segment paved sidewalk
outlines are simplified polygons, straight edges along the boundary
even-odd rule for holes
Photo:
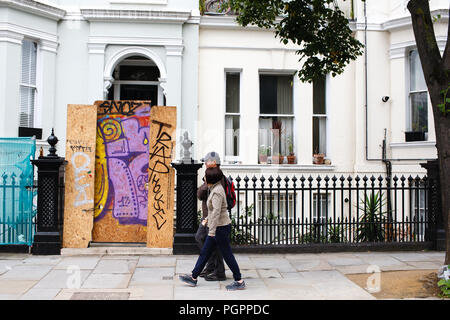
[[[117,254],[100,253],[90,254],[77,254],[71,253],[58,256],[35,256],[24,254],[0,254],[0,299],[37,299],[41,300],[56,299],[120,299],[205,300],[226,299],[241,300],[263,300],[347,299],[375,299],[372,295],[345,277],[345,274],[366,273],[370,266],[377,266],[381,271],[404,270],[437,270],[444,262],[444,252],[387,252],[299,254],[235,254],[247,286],[246,290],[235,292],[226,291],[225,286],[232,281],[231,271],[226,270],[228,281],[216,282],[208,282],[200,278],[196,288],[189,287],[179,281],[178,274],[191,272],[197,259],[197,255],[173,255],[169,253],[141,254],[124,249]]]

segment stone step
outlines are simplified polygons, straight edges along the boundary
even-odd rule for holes
[[[116,246],[105,246],[101,247],[77,248],[61,248],[61,256],[68,256],[91,255],[153,255],[172,255],[172,248],[156,248],[138,247]]]

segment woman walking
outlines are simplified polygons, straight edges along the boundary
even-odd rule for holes
[[[245,289],[245,283],[242,279],[238,264],[231,250],[230,240],[231,228],[231,221],[228,214],[225,191],[221,183],[223,175],[222,171],[217,167],[207,168],[205,174],[206,183],[208,184],[209,194],[207,202],[208,210],[208,217],[201,222],[208,225],[209,229],[208,235],[199,257],[191,275],[185,274],[179,276],[180,280],[191,286],[197,286],[197,279],[215,248],[218,247],[225,261],[233,274],[234,282],[226,286],[226,290],[240,290]]]

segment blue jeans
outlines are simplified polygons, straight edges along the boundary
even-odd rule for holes
[[[216,234],[214,237],[208,236],[207,237],[196,264],[192,272],[192,276],[195,280],[199,276],[206,264],[211,255],[217,246],[222,254],[225,261],[232,272],[234,280],[237,281],[241,280],[241,275],[239,267],[233,254],[231,250],[230,240],[231,228],[231,224],[224,226],[220,226],[216,228]]]

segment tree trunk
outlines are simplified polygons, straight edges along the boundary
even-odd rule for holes
[[[437,44],[430,12],[428,0],[410,0],[407,7],[411,14],[413,28],[417,47],[431,100],[436,134],[436,144],[439,162],[443,219],[446,230],[446,251],[445,264],[450,264],[450,160],[450,106],[444,99],[443,90],[447,90],[450,85],[450,44],[447,37],[446,47],[442,58]],[[448,112],[443,111],[437,106],[444,103],[444,110],[448,110]],[[450,35],[450,23],[448,29],[448,35]]]

